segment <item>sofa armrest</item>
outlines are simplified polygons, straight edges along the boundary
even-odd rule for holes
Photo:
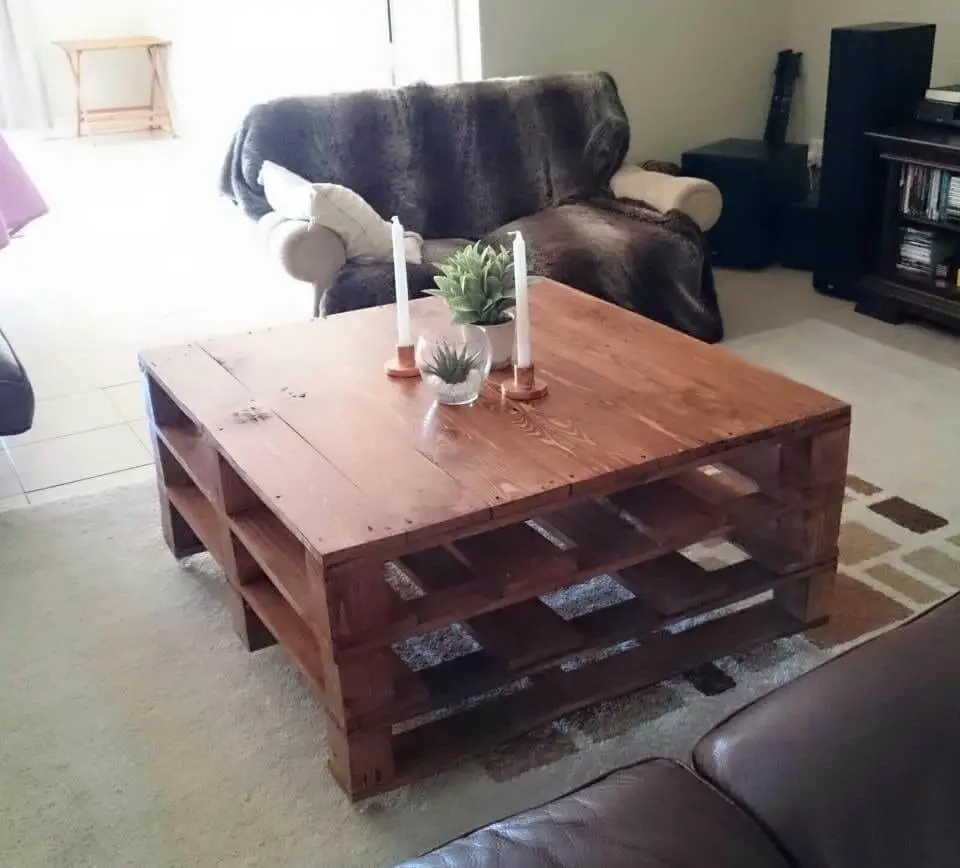
[[[628,166],[620,169],[611,179],[611,188],[617,198],[629,198],[643,201],[664,213],[671,210],[678,210],[690,216],[704,232],[716,225],[722,211],[723,199],[719,189],[707,180],[685,177],[676,177],[646,170],[635,166]]]
[[[311,283],[322,293],[332,285],[336,275],[346,262],[346,249],[341,238],[328,228],[302,220],[290,220],[275,212],[269,212],[258,221],[258,230],[271,252],[280,262],[285,271],[295,279]]]
[[[829,868],[845,866],[933,866],[956,864],[960,853],[960,739],[956,738],[960,715],[960,596],[952,598],[914,620],[859,646],[743,708],[698,742],[693,755],[698,771],[756,818],[791,857],[791,865]]]

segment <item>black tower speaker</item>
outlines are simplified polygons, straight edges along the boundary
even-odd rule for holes
[[[832,30],[830,66],[819,207],[819,250],[813,285],[822,293],[855,299],[857,281],[873,268],[879,251],[883,215],[884,173],[875,147],[863,133],[910,121],[930,82],[936,28],[933,24],[879,23]]]

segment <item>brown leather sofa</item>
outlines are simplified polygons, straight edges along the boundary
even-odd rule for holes
[[[400,868],[695,868],[955,868],[960,865],[960,597],[955,597],[907,624],[841,656],[742,709],[701,739],[693,751],[693,768],[656,758],[614,773],[552,803],[480,830]]]
[[[34,412],[34,395],[25,370],[4,335],[0,331],[0,436],[9,436],[22,433],[31,428]]]

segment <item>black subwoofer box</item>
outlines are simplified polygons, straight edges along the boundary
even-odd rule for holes
[[[731,268],[762,269],[776,262],[779,254],[781,226],[785,209],[791,204],[805,200],[808,188],[807,147],[800,145],[768,146],[759,140],[727,139],[686,152],[682,157],[683,174],[710,180],[719,188],[723,196],[723,210],[719,222],[709,234],[714,265]]]
[[[884,172],[875,146],[863,134],[910,121],[930,82],[936,27],[931,24],[879,23],[832,30],[829,79],[818,219],[818,251],[813,284],[819,291],[844,298],[855,298],[857,281],[874,267],[879,251],[883,214]]]

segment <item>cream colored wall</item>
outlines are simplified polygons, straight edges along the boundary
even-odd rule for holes
[[[677,159],[685,149],[728,136],[760,137],[769,105],[776,52],[783,47],[787,17],[786,0],[480,0],[482,63],[484,77],[567,71],[605,69],[615,76],[631,122],[633,158]]]
[[[936,84],[960,83],[960,0],[790,0],[787,41],[792,48],[805,53],[804,78],[799,87],[793,126],[793,139],[804,140],[822,135],[825,112],[829,63],[830,32],[833,27],[880,21],[904,21],[937,24],[937,33],[933,79]]]

